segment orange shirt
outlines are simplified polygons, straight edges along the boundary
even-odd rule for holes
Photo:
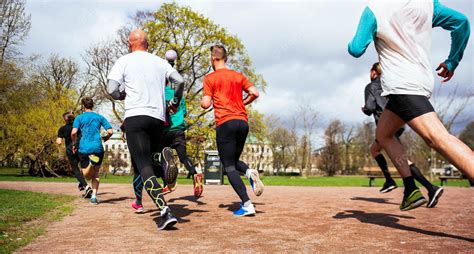
[[[215,117],[216,125],[218,126],[227,121],[232,120],[241,120],[248,121],[248,117],[242,96],[243,91],[248,92],[248,89],[254,85],[241,73],[228,69],[219,69],[205,76],[203,84],[203,96],[212,96]]]

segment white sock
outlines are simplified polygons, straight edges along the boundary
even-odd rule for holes
[[[244,207],[248,207],[252,205],[252,204],[251,200],[246,201],[243,205]]]
[[[160,211],[160,215],[161,217],[165,215],[165,214],[168,210],[169,209],[168,206],[166,206]]]
[[[251,175],[251,169],[249,169],[251,168],[247,169],[245,175],[247,179],[250,179]]]

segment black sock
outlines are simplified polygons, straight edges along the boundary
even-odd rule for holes
[[[416,181],[417,181],[421,184],[429,191],[430,191],[433,189],[433,185],[425,178],[421,172],[415,165],[416,164],[412,164],[409,166],[412,175]]]
[[[239,172],[235,169],[235,166],[230,166],[225,168],[227,175],[227,176],[231,185],[240,198],[242,202],[243,203],[244,203],[249,200],[250,200],[247,193],[246,188],[240,177],[240,176]]]
[[[415,184],[413,176],[411,176],[403,178],[403,182],[405,187],[404,190],[404,194],[407,195],[411,194],[413,191],[417,189],[416,184]]]
[[[375,156],[374,160],[375,159],[378,165],[381,169],[384,176],[387,182],[394,182],[394,181],[389,172],[388,168],[387,163],[383,155],[382,154],[378,154],[380,155]]]

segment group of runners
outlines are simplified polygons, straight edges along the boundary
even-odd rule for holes
[[[385,151],[403,179],[405,189],[400,209],[406,211],[428,203],[427,207],[434,207],[443,193],[443,188],[431,184],[408,158],[399,138],[406,123],[431,146],[453,164],[470,180],[474,180],[474,155],[471,149],[448,132],[439,119],[429,101],[434,85],[430,59],[431,33],[433,27],[440,27],[451,31],[451,48],[448,59],[439,65],[437,69],[444,82],[450,80],[463,55],[469,36],[469,22],[463,14],[444,6],[437,0],[399,1],[374,1],[365,8],[354,37],[347,47],[353,57],[361,57],[373,40],[379,57],[379,62],[373,65],[370,72],[371,82],[365,89],[365,105],[361,110],[368,115],[374,115],[376,123],[376,138],[370,150],[387,180],[380,191],[385,193],[398,187],[388,171],[387,162],[381,152]],[[183,95],[184,78],[172,67],[177,53],[169,50],[165,57],[168,61],[148,52],[147,36],[143,30],[138,29],[131,32],[129,38],[130,53],[118,59],[108,75],[107,91],[115,100],[125,100],[125,119],[122,126],[131,155],[134,172],[133,186],[136,198],[131,206],[138,212],[143,211],[142,201],[142,188],[146,191],[160,211],[161,220],[157,224],[159,229],[168,228],[178,222],[163,196],[175,189],[178,171],[171,148],[176,150],[179,158],[193,177],[194,183],[194,196],[199,197],[202,193],[202,177],[186,154],[185,131],[186,106]],[[216,125],[216,141],[219,155],[230,184],[241,200],[241,205],[233,214],[237,216],[255,215],[255,210],[240,175],[246,175],[255,194],[261,195],[264,187],[258,172],[239,160],[249,131],[248,116],[245,107],[259,97],[258,89],[241,73],[231,70],[227,65],[227,51],[223,45],[215,45],[209,49],[211,65],[214,71],[204,77],[201,107],[206,110],[213,107]],[[89,98],[82,98],[84,112],[75,119],[69,111],[63,116],[67,124],[58,131],[58,145],[64,137],[67,147],[67,154],[80,188],[93,204],[98,204],[96,195],[99,184],[98,169],[104,155],[101,140],[106,141],[112,134],[112,128],[105,118],[93,112],[93,101]],[[414,183],[415,179],[427,189],[429,197],[427,201]],[[100,136],[101,126],[108,131],[105,137]],[[83,176],[93,181],[90,186]],[[163,187],[159,182],[160,177],[163,181]]]

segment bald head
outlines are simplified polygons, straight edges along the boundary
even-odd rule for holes
[[[139,50],[144,51],[146,51],[148,48],[147,36],[145,32],[143,30],[137,29],[131,32],[129,36],[129,47],[132,52]]]

